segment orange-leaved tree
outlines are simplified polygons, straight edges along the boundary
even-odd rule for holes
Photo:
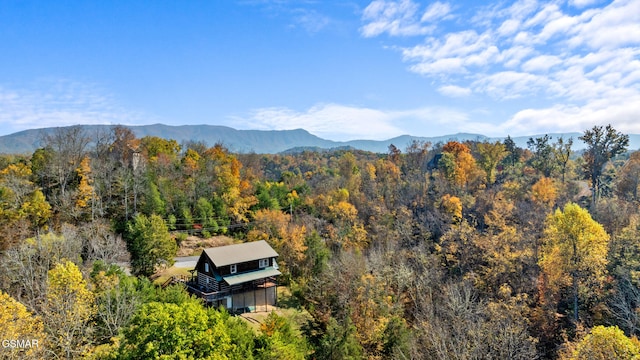
[[[445,154],[444,159],[452,158],[454,163],[448,174],[446,174],[448,179],[458,186],[462,186],[467,184],[473,172],[476,168],[476,162],[471,153],[470,149],[464,144],[454,141],[450,141],[443,146],[442,150]],[[445,155],[449,153],[449,157]]]

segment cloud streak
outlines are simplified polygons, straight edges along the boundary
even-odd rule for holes
[[[96,86],[68,80],[56,79],[52,80],[41,81],[29,88],[10,88],[6,86],[0,86],[0,114],[0,126],[3,135],[27,129],[82,124],[141,124],[158,122],[156,118],[151,117],[140,112],[131,111],[118,106],[116,101]]]
[[[466,113],[442,107],[432,107],[404,110],[383,110],[364,107],[352,106],[331,103],[329,104],[317,104],[304,111],[297,111],[284,107],[276,107],[256,109],[246,116],[235,116],[229,119],[229,123],[236,127],[250,129],[273,130],[287,130],[303,128],[313,134],[323,138],[342,141],[362,139],[373,139],[382,140],[405,134],[420,135],[430,134],[415,134],[416,125],[430,124],[443,128],[443,135],[455,129],[455,124],[460,124],[466,122],[468,118]]]
[[[419,12],[419,5],[409,0],[391,1],[381,0],[377,0],[372,2],[364,9],[362,17],[366,22],[360,29],[362,35],[366,37],[374,37],[385,33],[391,36],[408,36],[423,35],[432,32],[435,27],[429,23],[435,20],[447,17],[451,10],[449,4],[437,2],[428,7],[420,17]]]

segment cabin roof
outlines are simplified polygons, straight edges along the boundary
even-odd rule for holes
[[[223,276],[223,279],[231,286],[255,280],[260,279],[266,278],[274,276],[281,275],[281,272],[276,269],[269,267],[264,269],[241,274],[237,274],[228,276]]]
[[[239,244],[217,247],[204,249],[204,253],[208,256],[216,267],[230,265],[255,260],[274,257],[278,257],[278,253],[264,240],[259,240],[261,241],[249,242]]]

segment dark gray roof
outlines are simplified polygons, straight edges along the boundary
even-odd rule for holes
[[[234,264],[255,260],[274,257],[278,257],[278,255],[266,241],[262,240],[261,241],[249,242],[239,244],[210,248],[204,249],[204,251],[216,267],[224,266]]]

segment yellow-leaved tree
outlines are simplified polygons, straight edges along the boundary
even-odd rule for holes
[[[441,206],[444,211],[451,216],[452,223],[458,223],[462,219],[462,215],[463,207],[460,198],[453,196],[449,194],[445,194],[441,199]]]
[[[291,216],[278,210],[262,209],[256,212],[254,216],[255,226],[247,233],[247,240],[251,241],[264,240],[271,244],[276,250],[280,256],[278,260],[282,272],[287,276],[291,275],[296,276],[300,273],[300,264],[304,262],[305,258],[305,252],[307,248],[305,244],[306,228],[302,226],[291,223]]]
[[[92,187],[93,180],[91,176],[92,169],[91,171],[90,161],[89,157],[85,156],[76,170],[76,172],[80,180],[77,188],[77,192],[75,202],[75,210],[82,212],[82,209],[84,209],[91,205],[93,200],[95,196],[95,192],[93,186]]]
[[[508,152],[504,144],[498,141],[492,143],[485,141],[485,142],[477,144],[477,150],[480,156],[479,166],[486,172],[486,181],[489,185],[494,183],[496,179],[495,172],[497,165],[507,156]]]
[[[0,291],[0,341],[6,342],[0,348],[0,358],[5,359],[40,359],[44,357],[44,346],[45,346],[42,322],[40,318],[31,314],[24,305],[14,299],[4,292]],[[16,346],[12,346],[11,341],[15,341]],[[21,341],[20,345],[16,341]],[[29,341],[28,345],[25,341]]]
[[[555,204],[557,197],[557,190],[552,178],[542,177],[532,186],[531,191],[531,198],[534,202],[538,203],[543,204],[550,208]]]
[[[551,288],[558,289],[565,287],[571,287],[573,296],[573,312],[574,320],[578,322],[578,300],[581,288],[593,290],[604,283],[606,271],[609,237],[602,225],[592,219],[588,211],[573,203],[568,203],[561,212],[560,208],[547,218],[545,231],[539,262],[542,272]]]
[[[77,266],[69,261],[57,264],[48,274],[48,287],[45,305],[43,309],[48,348],[60,358],[76,358],[89,351],[89,340],[90,320],[95,312],[94,299],[94,294],[87,288],[87,284]]]
[[[616,326],[604,327],[606,326],[595,326],[586,336],[576,343],[565,343],[565,350],[560,354],[559,359],[564,360],[600,359],[605,360],[612,359],[627,360],[632,360],[640,358],[640,343],[636,337],[628,338],[621,329]]]

